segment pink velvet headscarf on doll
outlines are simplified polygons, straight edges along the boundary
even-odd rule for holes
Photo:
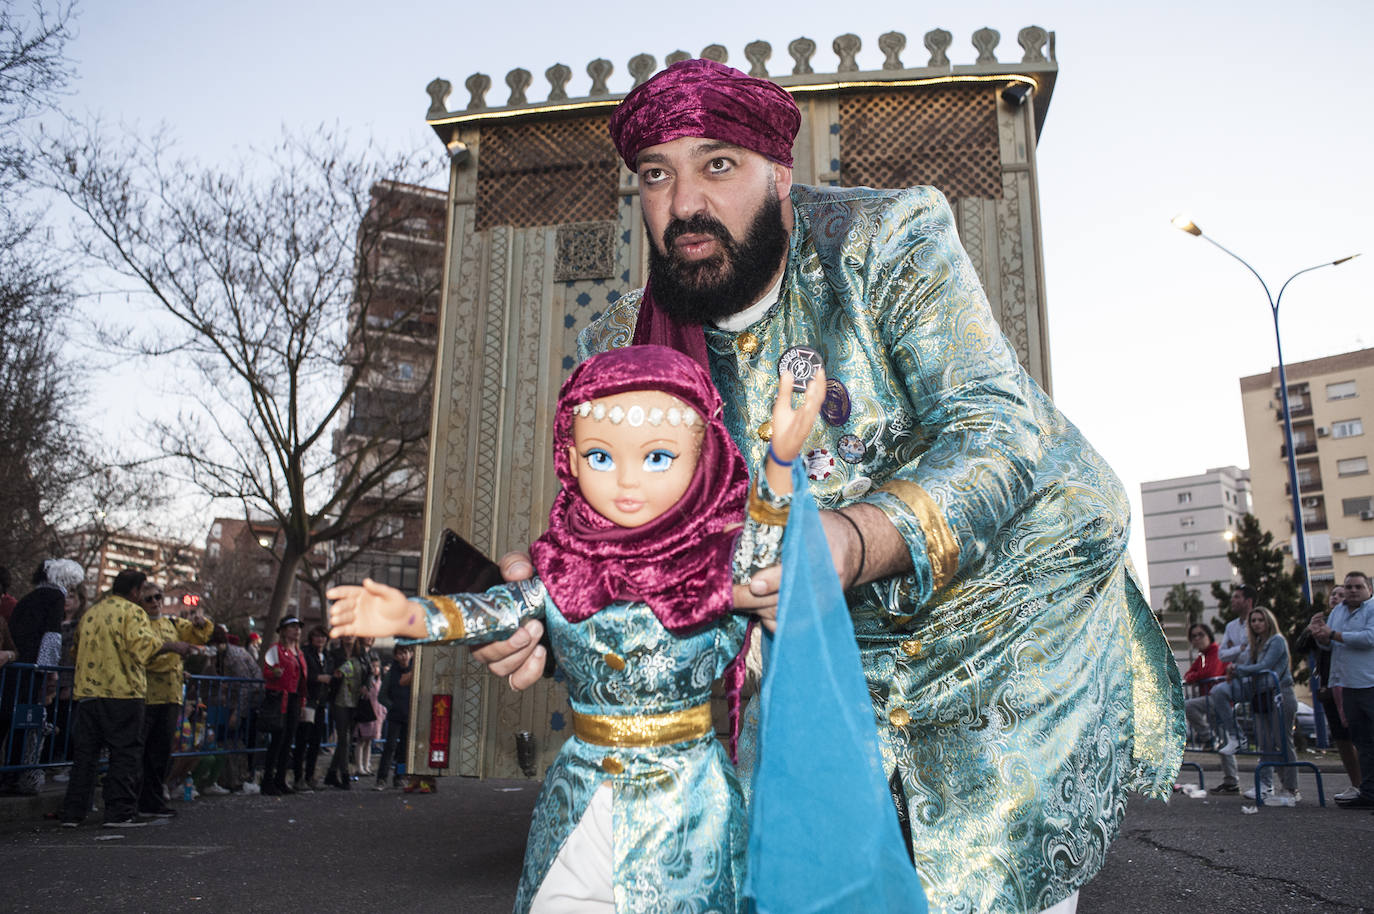
[[[704,367],[681,352],[655,345],[636,345],[595,355],[576,367],[561,389],[555,417],[553,446],[556,472],[562,484],[551,511],[548,531],[531,546],[532,561],[562,615],[572,622],[582,622],[610,603],[623,600],[643,601],[670,632],[679,633],[715,620],[732,610],[732,561],[738,529],[744,518],[749,480],[744,460],[723,424],[721,399]],[[704,428],[696,471],[685,493],[674,507],[644,526],[624,529],[601,516],[583,499],[569,462],[575,405],[639,389],[669,393],[694,411]],[[745,675],[743,649],[726,670],[725,681],[729,703],[732,759],[739,725],[739,693]]]
[[[677,633],[712,620],[731,610],[731,562],[737,531],[725,531],[743,520],[748,488],[747,469],[721,418],[721,400],[704,368],[683,354],[661,346],[644,345],[623,348],[592,356],[574,370],[561,389],[554,425],[554,464],[562,486],[551,509],[549,530],[531,546],[532,561],[562,614],[571,621],[582,621],[613,601],[628,600],[644,601],[666,628]],[[621,528],[594,511],[585,501],[570,470],[568,450],[573,444],[573,406],[638,389],[669,393],[694,410],[705,428],[695,475],[678,504],[645,526]]]

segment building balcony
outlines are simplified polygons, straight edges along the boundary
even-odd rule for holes
[[[1306,442],[1296,442],[1294,448],[1294,455],[1300,455],[1316,453],[1317,449],[1316,443]],[[1282,460],[1287,458],[1287,445],[1280,445],[1280,456]]]

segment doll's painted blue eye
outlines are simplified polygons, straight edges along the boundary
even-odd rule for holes
[[[614,460],[608,452],[599,448],[595,448],[590,450],[583,456],[589,468],[593,470],[605,472],[613,470],[615,466]]]
[[[644,463],[644,469],[649,472],[665,472],[670,469],[677,455],[666,449],[656,449],[646,456]]]

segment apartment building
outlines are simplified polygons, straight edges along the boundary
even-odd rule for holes
[[[331,583],[357,583],[367,576],[413,594],[420,589],[420,564],[423,539],[423,505],[431,407],[431,391],[437,339],[447,197],[444,191],[390,181],[373,186],[371,204],[359,232],[374,240],[362,244],[357,279],[366,335],[361,335],[350,357],[362,357],[361,347],[366,346],[367,371],[350,399],[348,417],[333,442],[341,471],[373,472],[375,461],[387,461],[384,482],[351,506],[348,515],[361,521],[355,531],[334,544],[334,562],[343,566]]]
[[[1326,591],[1350,570],[1374,571],[1374,478],[1370,476],[1371,438],[1366,432],[1367,423],[1374,423],[1374,349],[1367,349],[1286,365],[1301,509],[1306,536],[1309,573],[1314,591]],[[1262,525],[1280,540],[1289,540],[1285,547],[1292,554],[1293,522],[1282,409],[1277,367],[1267,373],[1240,378],[1255,513]]]
[[[86,587],[88,599],[94,599],[109,590],[117,574],[127,568],[140,570],[163,589],[168,602],[179,601],[183,593],[194,592],[203,556],[202,550],[182,542],[125,531],[115,532],[94,528],[76,531],[72,536],[73,554],[82,558],[86,568]]]
[[[1250,471],[1232,466],[1209,469],[1203,474],[1141,483],[1143,528],[1145,532],[1151,608],[1163,613],[1166,595],[1180,582],[1202,599],[1209,618],[1215,611],[1210,589],[1213,582],[1229,585],[1236,576],[1227,555],[1241,518],[1251,511]]]

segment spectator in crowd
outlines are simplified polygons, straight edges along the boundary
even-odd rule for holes
[[[278,639],[261,659],[266,690],[263,707],[273,706],[281,713],[280,727],[271,732],[261,782],[261,792],[265,795],[288,795],[296,791],[284,781],[302,704],[306,695],[306,666],[299,644],[302,623],[296,616],[287,616],[278,624]]]
[[[335,665],[332,676],[335,681],[331,712],[335,733],[336,742],[330,767],[325,777],[325,783],[340,789],[350,789],[349,762],[354,716],[361,693],[364,675],[364,664],[360,655],[363,649],[358,640],[352,637],[344,637],[339,639]]]
[[[257,663],[261,663],[261,635],[255,631],[248,634],[247,639],[247,644],[246,649]]]
[[[146,613],[140,604],[146,582],[145,573],[127,568],[116,576],[110,593],[86,611],[79,626],[77,662],[74,696],[77,703],[77,719],[74,726],[74,762],[61,813],[63,827],[75,827],[83,821],[89,808],[102,747],[109,749],[109,767],[104,779],[104,824],[108,827],[128,827],[146,824],[136,816],[141,769],[144,706],[147,662],[158,653],[170,650],[184,655],[191,647],[184,642],[159,639],[152,630]]]
[[[1360,773],[1357,754],[1330,684],[1331,651],[1320,649],[1310,626],[1299,635],[1294,645],[1294,654],[1299,657],[1315,653],[1315,661],[1312,665],[1317,686],[1316,699],[1322,710],[1322,714],[1330,741],[1336,748],[1350,783],[1347,789],[1335,795],[1335,800],[1352,799],[1359,794]],[[1343,585],[1335,585],[1328,596],[1328,613],[1314,615],[1314,619],[1320,617],[1324,623],[1332,610],[1344,603],[1345,591]]]
[[[176,814],[165,800],[164,785],[168,779],[174,740],[184,697],[182,656],[174,652],[164,652],[147,663],[147,689],[144,718],[143,774],[139,800],[140,815],[168,818]],[[163,613],[164,595],[161,586],[149,580],[142,599],[154,635],[161,640],[178,641],[198,646],[207,644],[214,630],[214,624],[197,610],[189,620]]]
[[[1231,593],[1230,602],[1233,617],[1226,625],[1218,650],[1218,660],[1228,666],[1242,659],[1242,655],[1248,646],[1248,640],[1246,619],[1253,608],[1255,592],[1251,586],[1243,584],[1236,586]],[[1233,753],[1223,753],[1221,757],[1222,777],[1221,783],[1209,791],[1214,794],[1236,794],[1240,792],[1238,767]],[[1215,704],[1220,703],[1229,704],[1250,697],[1244,692],[1249,680],[1229,680],[1214,687],[1208,694],[1208,699]]]
[[[54,707],[53,719],[55,730],[50,738],[53,747],[50,758],[71,761],[71,735],[74,707],[72,696],[74,683],[74,669],[76,661],[76,636],[80,620],[88,605],[84,586],[76,588],[68,594],[64,609],[65,615],[61,628],[60,665],[63,669],[58,674],[57,695]],[[64,768],[62,772],[53,776],[53,781],[64,782],[68,779]]]
[[[326,728],[326,707],[332,682],[332,668],[325,651],[329,636],[323,626],[315,625],[310,629],[307,646],[303,650],[306,667],[307,698],[298,725],[292,763],[295,789],[314,791],[321,789],[315,777],[317,763]]]
[[[1249,651],[1240,662],[1234,663],[1228,671],[1228,683],[1237,683],[1242,676],[1248,683],[1244,689],[1222,690],[1220,686],[1212,691],[1213,711],[1225,741],[1219,750],[1224,758],[1232,758],[1243,742],[1237,729],[1233,701],[1241,699],[1214,700],[1223,690],[1238,696],[1255,697],[1257,745],[1264,754],[1283,752],[1283,760],[1292,762],[1296,757],[1292,734],[1297,705],[1294,693],[1289,647],[1272,612],[1266,608],[1256,606],[1248,616]],[[1300,799],[1297,789],[1297,768],[1287,766],[1280,769],[1281,782],[1288,796]],[[1267,797],[1272,791],[1273,768],[1265,768],[1260,775],[1261,789]],[[1277,709],[1266,673],[1272,673],[1277,678],[1280,699]],[[1249,788],[1242,793],[1248,799],[1255,799],[1254,788]]]
[[[57,667],[61,660],[61,629],[69,594],[80,589],[84,582],[84,571],[78,563],[68,559],[48,559],[40,564],[32,577],[33,587],[16,605],[9,621],[10,632],[17,649],[17,662]],[[58,679],[56,671],[45,675],[7,676],[0,702],[11,708],[17,701],[48,707],[56,697]],[[23,739],[11,739],[6,758],[8,764],[34,766],[38,763],[43,739],[43,727],[28,729]],[[38,792],[43,777],[40,769],[31,767],[19,774],[11,773],[0,779],[0,793],[33,795]]]
[[[1329,620],[1323,620],[1320,614],[1314,616],[1309,626],[1320,648],[1331,651],[1330,672],[1332,690],[1340,696],[1338,709],[1342,714],[1356,751],[1361,778],[1358,795],[1348,799],[1337,798],[1336,803],[1344,808],[1361,809],[1374,808],[1374,606],[1369,577],[1361,572],[1351,572],[1344,578],[1345,602],[1331,611]]]
[[[0,684],[7,678],[4,667],[17,659],[17,649],[8,628],[7,620],[0,616]],[[13,704],[4,701],[0,706],[0,759],[4,758],[5,744],[13,715]],[[0,695],[7,691],[0,687]]]
[[[262,701],[262,671],[245,648],[235,643],[225,626],[217,625],[210,644],[215,650],[209,669],[211,674],[222,679],[247,681],[221,682],[213,694],[213,700],[209,710],[210,721],[215,730],[217,743],[228,751],[219,784],[230,791],[238,791],[244,786],[248,766],[248,754],[243,752],[245,732],[252,710]]]
[[[0,566],[0,618],[8,623],[18,599],[9,593],[12,582],[9,570],[6,566]]]
[[[1230,599],[1230,606],[1233,616],[1225,627],[1218,651],[1218,660],[1229,665],[1241,659],[1243,654],[1249,645],[1246,620],[1254,607],[1255,589],[1247,584],[1240,584],[1233,589]]]
[[[386,710],[385,725],[385,742],[376,775],[376,790],[385,789],[388,771],[395,762],[395,772],[392,779],[392,787],[401,787],[401,774],[407,746],[411,696],[413,648],[403,644],[395,647],[393,661],[386,674],[381,691],[381,700]]]
[[[358,777],[373,774],[371,762],[373,744],[381,735],[386,713],[379,700],[379,694],[382,683],[380,661],[366,645],[371,639],[359,639],[365,646],[361,659],[366,671],[355,714],[354,751],[354,771]]]
[[[1189,627],[1188,636],[1191,647],[1196,655],[1192,664],[1183,677],[1184,684],[1195,685],[1197,694],[1185,700],[1185,708],[1192,742],[1196,745],[1209,746],[1214,741],[1209,719],[1207,697],[1218,680],[1224,679],[1228,667],[1218,659],[1219,646],[1208,626],[1196,622]]]

